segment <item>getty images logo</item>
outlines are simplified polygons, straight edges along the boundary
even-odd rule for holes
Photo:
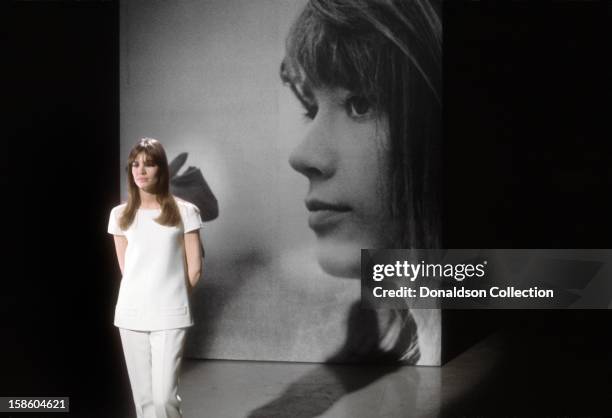
[[[451,278],[457,281],[462,281],[467,278],[471,278],[475,277],[480,278],[485,275],[486,260],[479,264],[464,263],[460,264],[454,264],[426,263],[422,261],[418,263],[411,263],[406,260],[402,261],[397,261],[393,264],[374,264],[372,279],[378,283],[386,278],[402,278],[409,279],[412,283],[419,278]]]

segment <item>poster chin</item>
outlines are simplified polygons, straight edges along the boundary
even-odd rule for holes
[[[202,218],[203,277],[190,295],[194,323],[187,333],[179,392],[184,416],[315,417],[607,416],[611,388],[610,322],[606,259],[587,282],[579,282],[564,295],[584,294],[595,309],[378,309],[360,298],[361,248],[407,248],[572,249],[588,260],[588,249],[609,249],[612,206],[607,202],[612,156],[607,150],[610,65],[605,58],[611,23],[606,2],[557,2],[541,6],[516,2],[422,2],[402,0],[395,13],[387,16],[384,7],[397,2],[363,1],[382,8],[370,16],[395,31],[402,28],[401,12],[407,3],[425,37],[407,31],[372,52],[381,66],[353,61],[364,27],[332,31],[320,18],[339,1],[183,1],[12,1],[9,6],[8,91],[9,117],[3,162],[4,205],[2,323],[0,407],[48,407],[43,398],[52,398],[70,417],[134,417],[134,405],[119,333],[111,324],[121,277],[112,241],[105,232],[109,210],[127,199],[126,154],[142,136],[161,140],[169,158],[171,193],[198,206]],[[382,83],[397,95],[354,83],[366,79],[375,84],[390,67],[394,75]],[[406,45],[417,48],[412,63],[405,64],[396,53]],[[301,15],[308,3],[313,8],[306,18]]]

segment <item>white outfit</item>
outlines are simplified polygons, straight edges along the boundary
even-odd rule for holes
[[[137,415],[138,418],[179,418],[183,416],[180,407],[181,400],[178,394],[179,373],[186,330],[182,328],[147,332],[148,331],[133,331],[119,328]]]
[[[123,232],[118,225],[118,219],[126,205],[122,204],[112,209],[109,221],[108,232],[115,235],[124,235],[128,241],[124,264],[124,272],[115,311],[114,326],[134,330],[147,331],[187,327],[193,325],[188,299],[186,265],[184,254],[184,245],[183,234],[200,228],[202,224],[198,208],[191,203],[176,199],[182,221],[178,226],[170,227],[158,224],[154,219],[160,215],[162,209],[139,209],[130,227]]]
[[[115,311],[114,325],[120,328],[122,344],[138,418],[181,418],[180,399],[177,392],[179,372],[187,327],[193,325],[187,290],[187,273],[183,234],[199,229],[202,225],[198,207],[188,202],[176,199],[182,221],[178,226],[170,227],[158,224],[154,219],[160,215],[162,209],[139,209],[130,227],[124,231],[119,228],[118,219],[126,205],[122,204],[113,208],[110,215],[108,230],[109,234],[126,236],[128,242],[125,255],[124,272]]]

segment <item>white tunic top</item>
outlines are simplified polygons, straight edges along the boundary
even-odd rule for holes
[[[154,219],[160,215],[162,209],[139,209],[130,227],[126,231],[119,229],[118,220],[126,204],[114,207],[111,211],[108,228],[109,233],[115,235],[124,235],[128,242],[125,255],[124,270],[115,311],[114,325],[121,328],[144,331],[149,331],[187,327],[193,325],[189,303],[187,285],[188,281],[183,234],[201,228],[202,224],[198,207],[188,202],[176,199],[182,221],[178,226],[170,227],[158,224]]]

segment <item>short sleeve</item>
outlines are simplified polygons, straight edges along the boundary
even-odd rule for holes
[[[185,233],[200,229],[203,225],[200,214],[200,210],[196,206],[192,204],[187,204],[185,210],[185,215],[183,220],[184,232]]]
[[[119,227],[118,220],[118,212],[117,207],[116,207],[111,210],[111,212],[109,218],[108,228],[107,230],[109,234],[118,235],[125,235],[125,232]]]

